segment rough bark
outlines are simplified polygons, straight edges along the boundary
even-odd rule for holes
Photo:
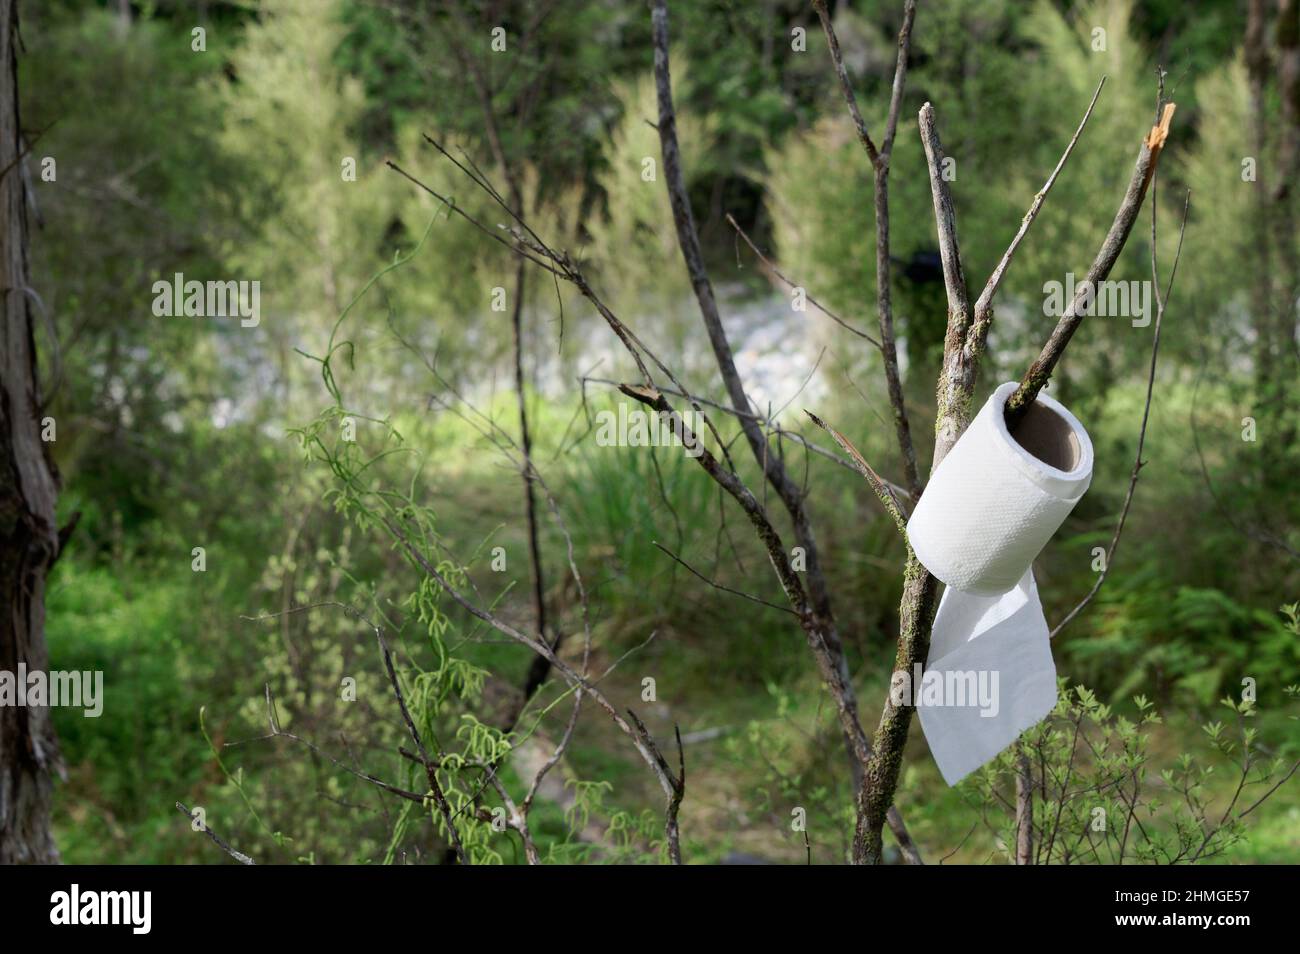
[[[0,337],[0,529],[0,603],[5,609],[0,620],[0,670],[16,674],[21,664],[29,671],[48,669],[45,635],[44,593],[47,574],[59,552],[59,539],[55,519],[57,475],[39,431],[41,401],[29,290],[26,217],[22,179],[17,74],[18,19],[15,0],[0,0],[0,170],[0,301],[4,316]],[[47,707],[0,706],[0,863],[56,863],[59,859],[49,825],[54,774],[60,771],[59,751]]]
[[[858,864],[879,864],[883,854],[882,826],[893,803],[914,707],[896,705],[887,697],[873,742],[873,755],[867,766],[864,783],[860,790],[854,849],[854,862]],[[905,569],[904,587],[900,610],[900,630],[893,672],[913,672],[914,665],[925,660],[928,654],[930,631],[937,605],[937,581],[918,561],[909,546]]]

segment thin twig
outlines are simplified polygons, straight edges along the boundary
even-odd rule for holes
[[[900,502],[889,487],[848,439],[842,434],[810,411],[804,410],[813,423],[827,431],[840,446],[849,454],[855,465],[855,469],[867,480],[890,514],[901,534],[906,538],[906,516]]]
[[[652,541],[652,544],[692,574],[713,588],[735,595],[760,605],[792,615],[797,615],[789,607],[770,602],[759,597],[732,588],[709,578],[657,541]]]
[[[877,152],[864,124],[844,66],[837,38],[824,3],[814,2],[824,30],[849,114],[865,149],[874,174],[873,200],[876,235],[876,281],[878,322],[887,388],[908,492],[915,500],[922,486],[904,397],[894,334],[892,303],[888,191],[888,176],[906,77],[912,27],[915,15],[915,0],[907,0],[897,42],[897,56],[883,147]]]
[[[877,164],[880,155],[870,135],[859,109],[835,31],[824,0],[813,0],[813,4],[827,38],[829,51],[837,77],[858,137],[864,148],[873,167]]]
[[[759,249],[730,213],[726,213],[726,220],[767,269],[779,280],[792,289],[805,287],[786,277]],[[805,299],[825,315],[846,330],[879,348],[880,344],[875,338],[850,324],[821,303],[810,294],[805,293]]]
[[[701,398],[695,398],[702,404],[734,417],[749,417],[761,424],[780,439],[790,441],[810,452],[831,461],[848,470],[860,473],[858,465],[849,458],[838,454],[807,439],[800,433],[783,428],[772,418],[752,412],[740,412],[731,406]],[[910,493],[898,483],[885,479],[882,475],[881,479],[894,495],[910,499]],[[591,377],[584,377],[579,379],[583,383],[594,383],[618,387],[623,383],[610,379]],[[661,386],[663,393],[678,396],[684,396],[674,389]]]
[[[894,418],[896,437],[903,462],[905,482],[913,499],[919,498],[922,485],[904,396],[894,333],[892,293],[891,255],[888,186],[890,163],[905,81],[915,7],[913,0],[907,0],[904,11],[904,20],[900,30],[894,81],[884,143],[881,153],[874,165],[874,183],[873,198],[876,234],[876,272],[877,308],[887,389]]]
[[[205,821],[201,820],[197,810],[192,811],[182,803],[178,801],[174,804],[177,809],[199,825],[199,829],[223,851],[239,863],[248,866],[257,864],[251,857],[236,850],[227,843],[208,827]]]
[[[1043,186],[1035,196],[1014,237],[991,274],[975,305],[973,325],[965,347],[967,360],[977,361],[984,348],[993,317],[992,300],[1015,253],[1034,222],[1055,182],[1080,138],[1098,100],[1107,78],[1103,76],[1082,119],[1054,169]]]
[[[1154,192],[1152,206],[1152,262],[1153,284],[1157,307],[1154,325],[1146,395],[1135,459],[1122,509],[1101,570],[1091,589],[1086,595],[1051,632],[1052,637],[1079,615],[1098,593],[1108,574],[1131,506],[1140,472],[1146,463],[1142,458],[1153,395],[1163,315],[1173,288],[1184,238],[1191,195],[1190,190],[1186,194],[1177,248],[1165,296],[1160,295],[1158,273],[1156,267],[1156,205]]]
[[[1107,278],[1125,245],[1148,189],[1167,138],[1175,109],[1175,103],[1166,103],[1159,121],[1142,142],[1132,176],[1124,197],[1100,249],[1083,282],[1060,319],[1037,359],[1032,363],[1006,405],[1006,422],[1013,430],[1032,405],[1041,389],[1045,386],[1074,333],[1090,311],[1095,289]]]

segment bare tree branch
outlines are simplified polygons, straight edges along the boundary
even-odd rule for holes
[[[200,820],[198,812],[190,809],[178,800],[174,806],[181,812],[191,819],[191,823],[197,823],[200,827],[199,829],[223,851],[242,865],[251,866],[257,864],[251,857],[236,850],[227,843],[208,827],[205,821]]]
[[[738,412],[733,407],[701,398],[695,398],[702,404],[720,411],[725,414],[736,417],[748,416],[768,429],[780,439],[790,441],[811,452],[856,473],[861,473],[861,469],[856,462],[810,441],[801,434],[784,428],[771,417],[753,412]],[[910,498],[910,494],[906,489],[882,476],[881,480],[895,496]],[[583,383],[596,383],[619,387],[621,383],[611,379],[584,377],[580,379]],[[668,395],[687,397],[674,389],[660,386],[659,390]]]
[[[902,388],[893,324],[889,227],[888,178],[893,147],[905,84],[912,27],[915,15],[915,0],[907,0],[897,43],[897,56],[883,147],[877,151],[865,127],[843,61],[837,37],[824,3],[815,2],[849,113],[865,149],[874,174],[873,196],[876,234],[876,275],[878,320],[888,395],[893,413],[897,441],[903,462],[905,484],[914,500],[919,494],[921,485],[913,440]]]
[[[667,0],[652,0],[652,34],[654,49],[654,68],[658,105],[657,129],[661,145],[665,177],[679,245],[723,383],[735,410],[748,412],[750,403],[735,363],[705,266],[696,225],[689,201],[677,134],[670,72]],[[844,695],[836,700],[837,708],[852,725],[845,724],[845,742],[856,784],[860,784],[864,734],[860,723],[847,662],[836,623],[829,590],[803,492],[788,475],[779,456],[771,454],[762,431],[752,419],[737,416],[741,429],[767,482],[781,500],[793,523],[796,543],[804,549],[808,593],[818,634],[809,644],[814,654],[828,657],[819,661],[819,668],[838,672],[834,683]],[[765,514],[761,522],[770,527]]]
[[[1142,142],[1132,177],[1120,207],[1096,257],[1078,291],[1060,319],[1037,359],[1031,365],[1007,403],[1006,416],[1008,426],[1014,429],[1048,381],[1065,348],[1091,307],[1098,284],[1106,280],[1126,242],[1146,194],[1168,135],[1176,104],[1171,102],[1164,105],[1160,120]]]
[[[826,430],[850,456],[858,472],[866,479],[885,507],[902,535],[906,538],[906,517],[901,504],[889,486],[876,472],[847,438],[810,411],[805,411],[814,424]]]
[[[813,0],[813,4],[827,37],[830,55],[851,117],[858,137],[866,152],[872,165],[875,166],[879,158],[879,153],[869,133],[858,106],[828,10],[824,0]]]
[[[842,731],[852,739],[855,757],[865,766],[871,758],[871,748],[857,715],[856,698],[852,688],[844,679],[830,654],[825,651],[824,628],[813,607],[778,532],[772,525],[764,508],[738,477],[722,468],[706,447],[699,443],[701,453],[695,460],[744,510],[764,547],[790,602],[798,617],[823,679],[836,706]],[[659,392],[625,385],[621,388],[626,395],[670,417],[673,429],[687,446],[695,447],[699,441]],[[920,863],[920,856],[898,812],[894,810],[886,815],[882,813],[882,822],[887,820],[905,855],[911,863]]]
[[[1163,314],[1172,291],[1180,257],[1190,203],[1190,189],[1186,195],[1178,244],[1166,292],[1162,297],[1159,287],[1159,277],[1156,265],[1156,201],[1153,187],[1152,218],[1152,268],[1154,293],[1156,300],[1156,314],[1153,325],[1153,337],[1145,401],[1134,463],[1121,512],[1105,558],[1103,567],[1089,592],[1051,631],[1052,638],[1082,612],[1098,593],[1108,574],[1127,518],[1141,470],[1146,463],[1142,458],[1153,393]]]
[[[766,607],[797,616],[795,612],[788,607],[777,604],[727,586],[712,579],[703,574],[677,555],[657,541],[651,541],[654,546],[699,579],[712,587]]]
[[[656,747],[654,750],[662,773],[671,781],[673,789],[666,811],[666,828],[669,853],[671,863],[681,865],[681,860],[679,840],[678,816],[686,785],[686,773],[683,747],[679,728],[674,726],[679,756],[679,770],[675,775],[667,762]],[[637,731],[647,743],[653,745],[653,739],[647,728],[634,711],[629,708],[628,713]]]
[[[919,113],[920,133],[927,161],[948,305],[948,318],[943,353],[943,362],[937,394],[936,439],[932,473],[966,427],[970,418],[970,402],[974,386],[974,365],[964,360],[964,347],[971,320],[969,299],[956,230],[955,208],[944,164],[945,157],[936,127],[933,106],[926,102]]]
[[[769,272],[791,289],[805,287],[786,277],[759,249],[730,213],[725,218],[739,236],[748,246]],[[879,348],[880,344],[875,338],[853,326],[823,305],[810,294],[805,294],[806,300],[825,315],[846,330]]]
[[[974,307],[974,323],[964,348],[966,361],[977,362],[984,348],[993,318],[992,300],[1015,253],[1034,222],[1056,180],[1070,156],[1088,122],[1106,81],[1103,75],[1081,121],[1056,166],[1041,189],[1035,196],[1016,234],[991,274]]]
[[[545,576],[539,544],[538,521],[531,460],[532,444],[528,415],[523,362],[523,313],[526,295],[527,268],[523,258],[516,259],[511,314],[515,391],[520,430],[520,447],[524,460],[522,474],[533,604],[538,630],[545,639],[548,631]],[[480,63],[469,54],[467,43],[456,40],[450,44],[463,69],[471,76],[478,97],[492,155],[506,181],[508,192],[508,207],[516,220],[522,219],[524,211],[524,193],[518,175],[504,147],[493,101],[493,91]],[[530,699],[545,681],[549,673],[549,666],[543,657],[534,657],[523,684],[524,701]],[[445,5],[460,27],[463,35],[468,37],[470,30],[456,2]],[[565,634],[557,631],[550,643],[557,651]]]
[[[914,500],[919,496],[921,485],[915,449],[903,393],[894,333],[892,303],[891,250],[889,228],[888,183],[893,145],[898,121],[910,47],[910,37],[915,14],[915,2],[907,0],[904,10],[904,19],[898,38],[898,51],[889,113],[882,150],[874,163],[874,202],[876,237],[877,308],[887,388],[894,417],[896,436],[903,461],[905,482]]]

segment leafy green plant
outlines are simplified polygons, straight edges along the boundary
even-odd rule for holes
[[[1182,752],[1165,768],[1155,762],[1150,747],[1152,730],[1163,722],[1148,698],[1134,697],[1135,717],[1120,715],[1083,686],[1069,687],[1062,681],[1061,698],[1052,714],[976,775],[971,787],[985,825],[996,834],[999,851],[1011,861],[1017,858],[1018,835],[1017,808],[1029,803],[1032,816],[1031,853],[1020,863],[1056,864],[1197,863],[1221,856],[1246,838],[1248,817],[1292,777],[1300,763],[1279,751],[1261,745],[1253,724],[1257,711],[1255,700],[1224,698],[1220,704],[1232,714],[1230,721],[1216,720],[1201,726],[1209,749]],[[1286,694],[1294,699],[1298,687],[1288,687]]]

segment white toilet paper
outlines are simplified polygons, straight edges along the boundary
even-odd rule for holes
[[[1014,589],[999,597],[977,597],[948,587],[942,598],[936,617],[924,680],[932,680],[941,704],[928,706],[925,684],[915,693],[922,729],[944,780],[951,786],[998,755],[1024,731],[1037,723],[1054,708],[1057,700],[1056,672],[1051,655],[1049,633],[1032,573],[1028,571]]]
[[[934,473],[908,523],[908,536],[917,558],[936,578],[961,591],[978,595],[1000,595],[1015,586],[1089,486],[1093,464],[1093,448],[1084,427],[1061,404],[1042,394],[1017,431],[1019,438],[1035,450],[1029,450],[1009,434],[1002,409],[1017,385],[1014,381],[999,386]]]
[[[999,386],[934,473],[907,525],[909,540],[918,560],[947,586],[936,615],[923,685],[911,687],[924,733],[945,780],[951,785],[994,757],[1055,707],[1057,692],[1048,631],[1031,568],[1035,558],[1089,487],[1094,455],[1090,439],[1079,421],[1054,399],[1040,395],[1012,438],[1002,409],[1017,385],[1014,381]],[[978,691],[972,701],[970,686],[991,689],[992,698]]]

